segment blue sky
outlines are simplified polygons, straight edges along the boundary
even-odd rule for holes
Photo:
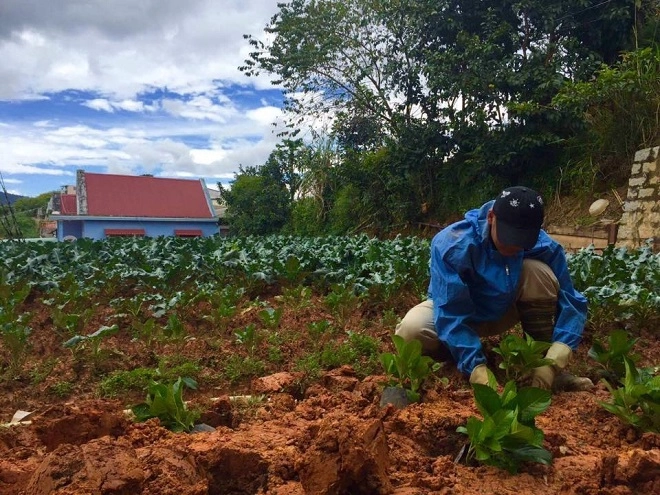
[[[279,140],[272,124],[281,121],[281,92],[269,83],[269,75],[247,79],[238,69],[251,49],[242,34],[264,37],[263,29],[277,10],[277,0],[53,0],[4,0],[0,1],[0,119],[0,169],[8,192],[30,196],[58,189],[63,185],[74,184],[76,169],[102,173],[137,174],[147,173],[165,177],[203,177],[209,186],[230,181],[240,165],[262,165]]]

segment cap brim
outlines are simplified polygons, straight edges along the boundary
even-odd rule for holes
[[[497,224],[497,237],[500,243],[504,245],[520,247],[527,250],[533,248],[536,244],[538,240],[540,229],[523,229],[512,226],[498,219]]]

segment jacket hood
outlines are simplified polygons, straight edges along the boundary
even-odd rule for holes
[[[468,211],[465,215],[465,219],[470,223],[477,234],[480,238],[482,243],[487,243],[489,240],[489,226],[487,220],[487,216],[494,203],[493,199],[479,208]]]

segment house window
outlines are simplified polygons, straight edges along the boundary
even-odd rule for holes
[[[175,229],[174,232],[176,237],[201,237],[202,235],[202,230],[200,229]]]
[[[104,229],[105,237],[123,237],[140,236],[140,237],[145,235],[145,229]]]

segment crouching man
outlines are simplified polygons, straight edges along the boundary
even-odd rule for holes
[[[541,229],[544,217],[544,205],[540,194],[528,188],[518,186],[505,189],[493,200],[476,209],[467,212],[464,219],[443,229],[432,239],[429,294],[428,299],[411,309],[397,326],[396,334],[407,340],[420,339],[425,354],[435,356],[450,355],[471,383],[488,384],[487,361],[479,338],[504,333],[520,321],[524,332],[534,339],[552,343],[546,356],[554,361],[554,365],[535,368],[531,386],[559,390],[585,390],[593,387],[592,381],[562,372],[567,365],[573,351],[580,343],[587,314],[587,299],[574,289],[562,247]]]

